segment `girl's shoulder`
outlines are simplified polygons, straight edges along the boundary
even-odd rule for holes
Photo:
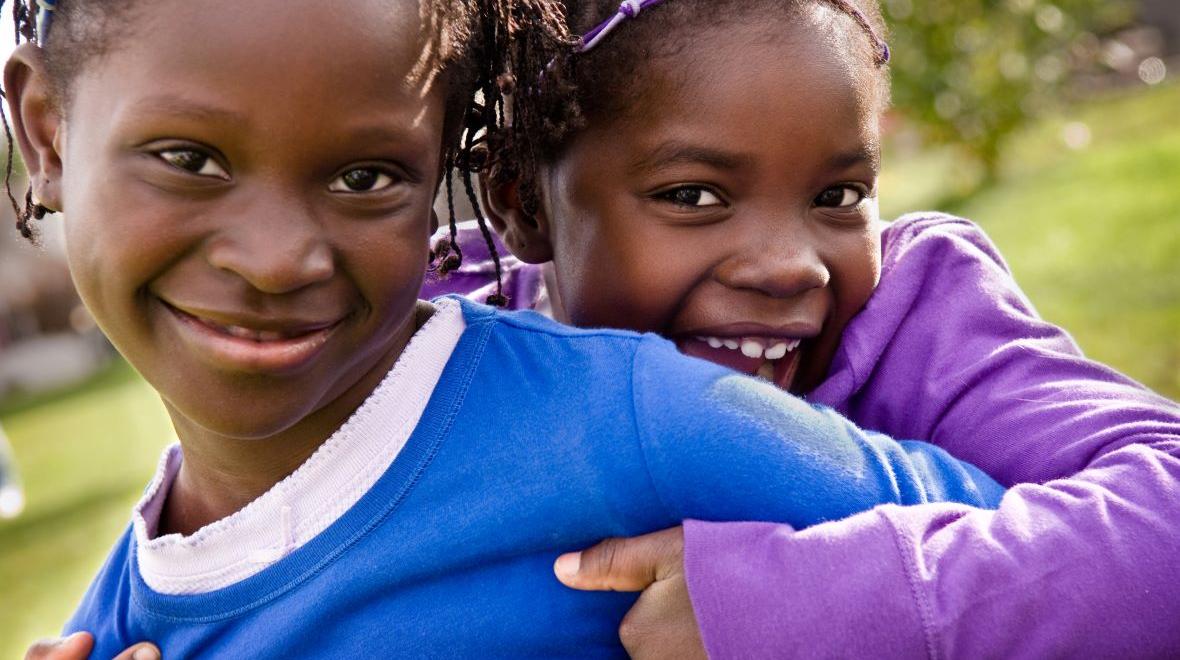
[[[1009,274],[1010,270],[994,244],[979,225],[967,219],[939,212],[917,212],[904,215],[887,225],[882,233],[882,278],[899,269],[910,270],[914,269],[923,270],[945,267],[957,262],[986,262],[989,267],[998,267],[1004,274]]]

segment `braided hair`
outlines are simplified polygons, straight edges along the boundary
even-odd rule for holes
[[[668,0],[643,11],[642,17],[625,21],[607,38],[589,52],[580,52],[581,40],[532,40],[526,37],[516,39],[515,73],[521,88],[514,96],[515,121],[487,139],[492,152],[489,174],[492,186],[517,181],[523,212],[532,218],[539,208],[537,168],[556,159],[588,121],[610,120],[628,116],[643,89],[647,63],[657,58],[679,54],[706,28],[753,14],[773,12],[787,20],[813,5],[827,6],[844,16],[836,20],[837,37],[864,63],[860,77],[874,88],[882,110],[889,102],[888,48],[884,41],[885,26],[878,0]],[[618,0],[566,0],[568,33],[579,35],[585,34],[620,10]]]
[[[442,275],[460,266],[463,254],[458,246],[454,199],[457,179],[476,212],[476,218],[496,265],[498,286],[488,303],[504,305],[507,301],[502,292],[500,264],[487,221],[480,210],[473,181],[490,166],[489,155],[505,136],[516,133],[509,118],[515,115],[524,118],[523,126],[533,126],[531,108],[518,109],[520,99],[512,94],[520,57],[531,57],[534,52],[551,52],[571,45],[560,0],[422,0],[421,14],[429,34],[427,52],[422,55],[420,75],[446,74],[448,89],[443,149],[444,183],[449,212],[450,239],[438,242],[432,251],[432,262]],[[38,35],[38,0],[12,0],[11,15],[18,42],[39,43],[43,51],[53,98],[63,112],[68,112],[71,83],[89,60],[113,47],[128,23],[127,12],[137,5],[137,0],[58,0],[52,3],[52,31]],[[16,227],[24,237],[35,242],[36,234],[31,221],[51,211],[33,200],[31,185],[21,196],[13,192],[14,156],[13,137],[4,107],[0,106],[7,144],[5,188],[17,218]]]
[[[454,177],[457,173],[495,266],[497,289],[487,300],[489,304],[503,306],[508,303],[503,291],[500,259],[474,186],[474,180],[481,173],[512,167],[516,160],[501,160],[501,156],[510,153],[527,153],[534,143],[525,137],[546,128],[552,110],[542,103],[561,104],[559,97],[546,96],[542,99],[529,96],[530,85],[520,86],[519,81],[541,80],[547,62],[553,54],[571,49],[575,41],[568,32],[561,0],[477,0],[478,26],[483,32],[471,38],[480,47],[472,60],[477,66],[475,90],[464,113],[465,121],[461,138],[454,143],[445,156],[445,190],[449,219],[449,236],[439,241],[432,252],[439,273],[444,276],[461,265],[462,253],[458,243],[454,199]],[[536,159],[526,159],[519,162],[534,163]],[[524,173],[531,179],[533,170]]]

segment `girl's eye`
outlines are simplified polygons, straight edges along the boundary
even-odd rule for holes
[[[229,175],[218,162],[207,154],[200,151],[189,149],[171,149],[158,152],[158,156],[172,166],[199,176],[216,178],[229,180]]]
[[[840,185],[828,188],[819,194],[814,202],[816,206],[830,208],[850,208],[859,204],[868,196],[866,192],[856,187],[845,185]]]
[[[370,168],[358,168],[346,172],[331,182],[328,189],[334,192],[353,193],[376,192],[391,187],[395,182],[394,178],[381,170]]]
[[[697,208],[705,208],[719,206],[724,204],[718,195],[701,186],[683,186],[658,194],[659,198],[681,206]]]

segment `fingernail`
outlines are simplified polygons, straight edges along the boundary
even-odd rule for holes
[[[560,578],[573,579],[577,574],[580,568],[581,556],[580,552],[563,554],[556,560],[554,568],[555,572]]]
[[[160,656],[156,649],[150,646],[146,646],[135,650],[132,655],[132,660],[160,660]]]

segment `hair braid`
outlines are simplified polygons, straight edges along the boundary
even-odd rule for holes
[[[471,31],[476,64],[475,94],[468,100],[461,133],[449,146],[446,173],[450,237],[435,244],[435,255],[458,250],[452,175],[456,168],[496,270],[497,291],[486,300],[491,305],[506,305],[507,299],[503,292],[503,269],[493,236],[475,190],[474,177],[486,173],[494,179],[501,170],[501,163],[518,160],[504,157],[505,144],[521,144],[531,147],[531,142],[514,137],[538,123],[531,106],[520,102],[517,82],[522,79],[539,80],[544,70],[538,51],[551,51],[554,43],[571,44],[560,0],[473,0],[476,24]],[[458,267],[463,256],[459,254],[447,254],[438,270],[444,275]],[[534,48],[537,43],[547,44],[545,49]]]
[[[0,123],[3,123],[6,145],[4,176],[5,191],[15,216],[15,227],[22,237],[36,245],[39,236],[29,220],[42,218],[48,210],[33,201],[31,182],[23,195],[23,205],[12,190],[12,181],[15,170],[15,140],[8,119],[8,115],[3,103],[0,103]],[[16,43],[35,42],[37,37],[36,28],[29,9],[22,0],[14,0],[12,7],[12,18]],[[0,88],[0,98],[8,100],[6,92]],[[4,3],[0,0],[0,10]]]

